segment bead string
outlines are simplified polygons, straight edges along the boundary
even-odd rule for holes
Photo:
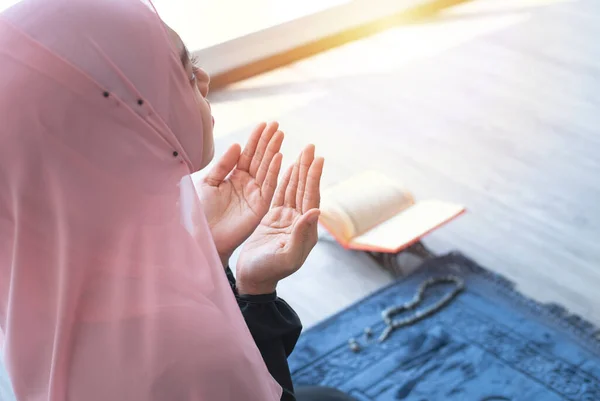
[[[463,279],[454,275],[448,275],[428,279],[422,283],[412,300],[400,305],[388,308],[382,312],[382,318],[387,327],[380,336],[378,341],[383,342],[391,335],[394,330],[407,326],[417,322],[438,312],[446,306],[460,293],[464,290],[465,284]],[[393,320],[393,317],[403,312],[413,310],[422,302],[425,291],[429,288],[441,284],[455,284],[454,289],[425,310],[420,311],[411,316],[400,320]]]

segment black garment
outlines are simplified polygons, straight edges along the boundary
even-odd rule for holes
[[[302,329],[301,321],[293,309],[283,300],[277,297],[276,293],[250,296],[238,294],[234,276],[228,267],[226,272],[230,284],[247,325],[269,371],[283,389],[282,401],[295,401],[294,390],[287,360],[297,341]]]
[[[283,388],[283,393],[281,401],[352,401],[352,399],[336,390],[319,387],[313,387],[299,390],[295,396],[287,359],[293,350],[300,335],[302,328],[301,321],[293,309],[282,299],[278,297],[276,293],[261,295],[238,295],[235,279],[230,269],[227,267],[226,274],[247,325],[270,373]]]

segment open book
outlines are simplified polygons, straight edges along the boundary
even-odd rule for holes
[[[366,172],[339,184],[324,192],[322,199],[320,222],[344,248],[378,252],[395,253],[413,244],[426,234],[463,213],[466,209],[460,205],[434,200],[429,200],[416,202],[411,194],[393,180],[377,172]]]

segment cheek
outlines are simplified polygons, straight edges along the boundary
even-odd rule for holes
[[[213,119],[210,107],[202,97],[199,104],[200,111],[202,118],[203,152],[203,157],[206,163],[210,162],[214,155],[214,142],[213,123]]]
[[[203,128],[204,130],[208,130],[212,133],[213,122],[213,118],[211,109],[206,100],[199,94],[197,94],[197,98],[199,111],[201,115]]]
[[[210,132],[210,135],[204,134],[203,142],[202,159],[202,163],[199,169],[205,168],[212,160],[215,154],[214,143],[212,132]]]
[[[203,150],[204,156],[212,159],[214,155],[214,138],[212,126],[212,121],[209,126],[205,126],[203,132]]]
[[[214,141],[211,140],[210,144],[206,144],[209,150],[206,152],[206,156],[205,154],[207,164],[211,162],[213,160],[215,153],[214,145]]]
[[[213,119],[211,109],[209,105],[198,89],[196,87],[194,91],[197,103],[198,111],[200,113],[202,126],[202,144],[203,148],[202,153],[202,164],[201,168],[203,168],[211,161],[214,156]]]
[[[202,116],[203,120],[207,118],[208,116],[208,120],[212,122],[212,113],[210,107],[205,99],[197,88],[194,89],[194,94],[196,98],[199,109]]]

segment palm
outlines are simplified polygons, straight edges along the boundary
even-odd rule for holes
[[[276,256],[275,264],[281,262],[277,259],[291,257],[290,250],[297,254],[297,249],[291,249],[291,240],[294,227],[302,216],[302,214],[293,208],[285,207],[275,207],[266,214],[253,234],[248,240],[244,247],[244,251],[247,255],[249,250],[261,259],[265,259],[273,261],[273,257]],[[262,266],[267,266],[267,262],[259,265]]]
[[[252,233],[268,210],[274,193],[281,164],[281,155],[279,151],[283,138],[283,133],[277,130],[278,124],[271,124],[267,126],[261,124],[254,130],[242,154],[239,145],[232,146],[200,184],[199,195],[204,205],[206,217],[218,251],[220,255],[230,255]]]
[[[271,200],[263,192],[255,179],[247,172],[236,169],[222,184],[217,187],[209,186],[205,189],[207,197],[211,198],[211,202],[206,202],[205,210],[214,240],[220,250],[233,250],[242,243],[258,224],[267,211]]]
[[[309,146],[302,154],[298,163],[288,170],[273,200],[273,207],[264,217],[257,228],[244,245],[237,264],[237,274],[240,290],[249,293],[262,293],[272,290],[278,281],[292,274],[302,266],[317,241],[317,224],[320,199],[319,189],[324,159],[314,159],[314,147]]]

